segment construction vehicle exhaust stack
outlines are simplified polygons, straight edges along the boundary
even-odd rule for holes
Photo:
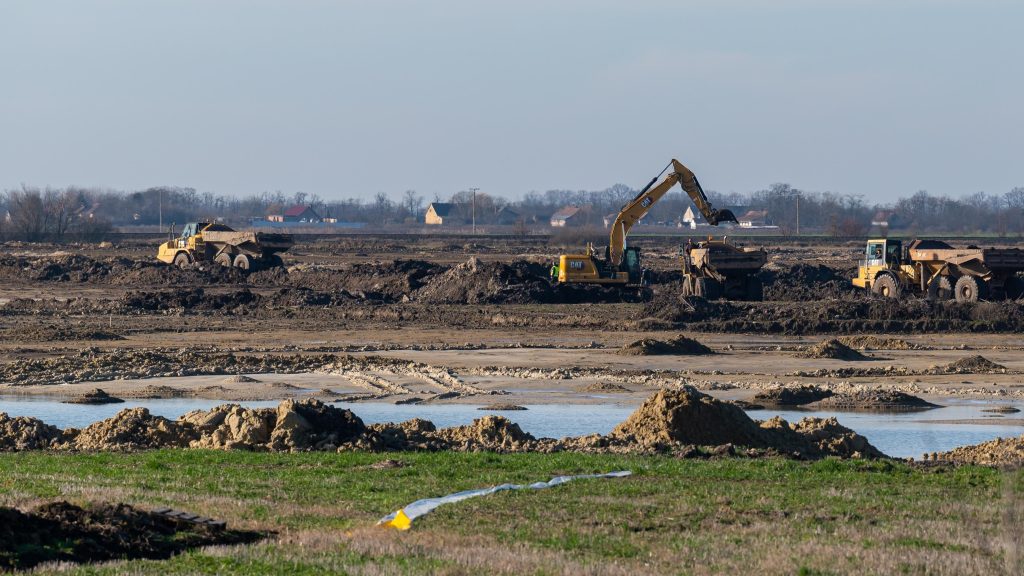
[[[688,244],[683,255],[683,270],[682,291],[683,297],[692,296],[710,299],[726,298],[732,300],[763,301],[763,284],[757,274],[767,261],[767,253],[761,248],[740,248],[730,243],[725,239],[713,240],[710,236],[707,241],[700,242],[695,245]]]
[[[210,262],[243,270],[264,269],[283,265],[279,253],[286,251],[295,244],[290,234],[236,231],[225,224],[206,222],[187,223],[179,237],[173,237],[173,225],[171,229],[171,238],[160,245],[157,257],[160,261],[182,267],[193,263]]]

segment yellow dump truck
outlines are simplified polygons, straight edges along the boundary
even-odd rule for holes
[[[852,283],[879,296],[897,299],[906,294],[921,294],[935,301],[954,299],[959,302],[974,302],[981,300],[1009,298],[1018,299],[1024,296],[1024,279],[1020,276],[1024,268],[1024,250],[1016,248],[979,248],[975,246],[956,248],[943,241],[916,239],[904,248],[900,239],[868,239],[864,258]]]
[[[283,265],[279,255],[293,246],[294,242],[292,236],[288,234],[245,231],[237,231],[225,224],[206,222],[187,223],[180,236],[171,238],[160,245],[157,257],[160,261],[178,266],[183,266],[200,262],[210,262],[243,270],[273,267]]]
[[[763,284],[757,274],[767,261],[767,252],[761,248],[744,248],[736,246],[725,239],[715,240],[709,237],[707,241],[702,241],[696,244],[687,244],[682,255],[683,269],[682,292],[684,296],[692,296],[710,299],[726,298],[734,300],[763,301]]]

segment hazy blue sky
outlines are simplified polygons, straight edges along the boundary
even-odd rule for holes
[[[808,190],[853,193],[878,201],[924,189],[937,193],[1003,192],[1024,184],[1024,1],[785,0],[628,1],[320,1],[304,0],[90,1],[0,0],[0,187],[77,185],[130,189],[172,184],[225,194],[299,190],[332,198],[416,189],[430,200],[471,186],[510,196],[549,188],[598,189],[620,182],[640,187],[675,156],[694,170],[708,190],[747,192],[781,181]]]

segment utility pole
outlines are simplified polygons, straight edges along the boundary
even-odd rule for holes
[[[480,189],[476,187],[470,188],[472,195],[472,232],[475,236],[476,232],[475,211],[475,204],[476,192]]]
[[[800,224],[799,215],[800,217],[799,208],[799,200],[801,196],[801,192],[797,192],[793,195],[795,196],[796,210],[796,236],[800,236]]]

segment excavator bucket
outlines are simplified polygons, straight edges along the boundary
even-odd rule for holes
[[[715,210],[708,222],[712,225],[717,225],[722,222],[731,222],[738,223],[737,219],[731,210],[727,209],[722,209],[720,210]]]

